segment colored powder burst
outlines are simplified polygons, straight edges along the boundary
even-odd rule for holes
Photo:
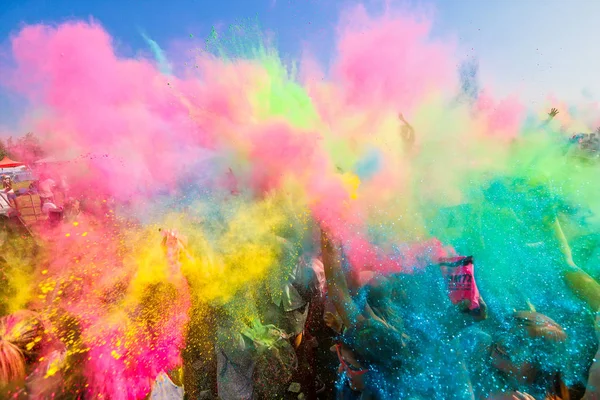
[[[597,230],[600,201],[597,191],[598,166],[564,156],[556,127],[524,122],[525,108],[517,98],[497,99],[478,81],[473,63],[462,71],[463,82],[457,82],[455,48],[452,40],[432,39],[430,20],[407,15],[372,17],[361,6],[347,12],[339,30],[337,53],[329,75],[282,60],[274,46],[256,28],[235,26],[227,37],[214,32],[188,72],[175,74],[157,43],[146,37],[157,61],[118,57],[108,34],[98,25],[72,21],[55,27],[26,25],[11,41],[16,68],[9,87],[46,111],[31,121],[53,150],[69,146],[82,157],[65,170],[72,196],[87,198],[76,225],[66,225],[41,234],[41,260],[31,261],[20,244],[7,253],[1,276],[9,288],[23,287],[28,290],[2,292],[3,314],[28,306],[45,310],[55,327],[74,317],[80,339],[70,339],[56,328],[70,358],[83,354],[82,366],[87,384],[83,391],[100,398],[145,398],[157,374],[179,368],[187,356],[186,339],[196,336],[203,347],[214,349],[210,318],[217,314],[230,332],[261,318],[260,303],[280,295],[299,256],[316,253],[311,229],[318,222],[344,243],[345,256],[353,270],[392,276],[387,284],[410,297],[397,296],[389,305],[427,345],[445,344],[426,356],[446,367],[444,374],[436,369],[435,384],[457,377],[444,349],[453,330],[447,320],[450,308],[436,309],[444,295],[439,276],[427,266],[454,251],[475,256],[475,272],[482,295],[495,315],[491,327],[502,326],[513,308],[522,309],[527,300],[559,322],[575,339],[568,349],[567,362],[586,364],[583,347],[590,343],[579,319],[568,319],[585,307],[564,283],[565,261],[552,226],[558,214],[570,240]],[[402,112],[414,127],[414,142],[404,139],[397,113]],[[181,236],[161,245],[164,229],[176,229]],[[414,360],[413,372],[430,368],[425,358]],[[580,369],[564,366],[572,381],[581,380]],[[590,275],[600,277],[600,265],[587,264]],[[563,124],[585,114],[571,111]],[[434,315],[421,327],[419,316]],[[469,101],[456,103],[456,95],[468,96]],[[426,382],[411,381],[410,387],[424,386]]]
[[[2,284],[0,303],[0,307],[2,315],[6,315],[24,308],[31,299],[33,293],[32,288],[34,281],[30,275],[33,271],[32,265],[29,258],[24,260],[18,257],[15,257],[5,253],[5,255],[1,261],[0,279]]]
[[[358,161],[355,167],[355,172],[358,177],[362,179],[367,180],[373,176],[378,172],[381,167],[381,161],[382,156],[377,149],[370,149],[366,153],[361,160]]]
[[[154,55],[159,66],[159,70],[166,75],[172,75],[172,69],[164,53],[164,52],[158,44],[158,43],[148,37],[144,32],[139,32],[143,38],[148,44]]]

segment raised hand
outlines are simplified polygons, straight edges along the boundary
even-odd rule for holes
[[[551,119],[555,117],[559,112],[558,109],[554,108],[552,108],[550,112],[549,114],[548,112],[548,114]]]

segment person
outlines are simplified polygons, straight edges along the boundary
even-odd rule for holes
[[[281,243],[284,256],[282,262],[290,266],[289,272],[268,286],[267,290],[270,295],[270,301],[266,301],[263,312],[265,315],[265,320],[281,329],[292,338],[294,347],[298,348],[303,339],[303,335],[308,314],[310,296],[305,292],[307,288],[311,286],[309,282],[313,276],[310,272],[313,272],[302,259],[296,257],[295,247],[291,242],[278,236],[277,240]]]
[[[187,257],[188,260],[192,258],[191,254],[188,252],[187,247],[188,242],[186,237],[175,230],[170,229],[162,230],[164,229],[159,229],[162,235],[161,245],[166,256],[173,275],[178,277],[181,276],[181,261]]]
[[[558,278],[556,284],[567,285],[579,296],[588,300],[593,311],[600,308],[600,286],[576,265],[567,239],[563,231],[559,216],[565,205],[555,196],[546,176],[524,176],[495,178],[484,191],[483,210],[477,218],[480,229],[479,235],[484,239],[485,250],[482,255],[488,265],[481,270],[485,278],[490,282],[504,279],[503,287],[489,287],[489,289],[500,291],[499,297],[504,297],[507,309],[515,308],[514,302],[518,300],[517,296],[510,295],[507,286],[512,286],[512,290],[519,291],[528,278],[531,282],[539,276],[531,273],[536,268],[546,271],[548,277]],[[557,290],[551,284],[535,293],[536,297],[531,300],[536,304],[557,300],[553,293]],[[503,264],[522,263],[526,260],[527,268],[509,268]],[[505,237],[511,237],[511,241],[505,241]]]
[[[53,190],[56,186],[55,181],[49,178],[43,177],[45,178],[41,178],[38,184],[38,192],[40,199],[40,206],[43,210],[44,203],[54,203],[54,197]]]
[[[597,131],[592,133],[583,133],[574,135],[569,142],[569,145],[565,153],[583,163],[592,163],[598,159],[600,152],[600,140],[597,136]]]
[[[280,272],[276,278],[271,279],[265,283],[265,291],[268,295],[263,298],[258,304],[265,322],[282,330],[288,338],[296,353],[299,365],[294,372],[293,381],[300,386],[300,390],[305,396],[312,398],[316,396],[314,383],[316,378],[312,360],[314,355],[314,340],[307,327],[310,311],[314,309],[319,282],[314,269],[314,259],[307,254],[299,243],[297,232],[293,229],[280,232],[275,238],[281,246],[282,251],[280,261],[285,272]]]
[[[399,113],[398,117],[403,124],[400,129],[400,135],[403,141],[405,148],[406,153],[410,152],[414,145],[415,141],[415,132],[413,127],[407,122],[402,113]]]
[[[42,351],[42,345],[40,341],[34,341],[38,336],[42,336],[44,328],[41,318],[37,314],[30,311],[19,311],[17,312],[0,318],[0,397],[6,398],[24,391],[27,377],[31,372]]]
[[[17,211],[18,209],[17,197],[13,188],[13,184],[11,178],[8,176],[3,176],[3,184],[4,192],[6,193],[9,203],[14,206],[14,207]]]
[[[570,396],[562,375],[560,363],[562,358],[561,354],[567,337],[561,326],[548,317],[535,311],[515,311],[508,321],[508,328],[494,338],[481,330],[471,332],[460,339],[467,356],[469,370],[477,397],[498,400],[508,397],[513,398],[556,399],[568,400]]]
[[[350,399],[354,398],[369,399],[402,398],[404,393],[403,386],[399,381],[401,368],[406,354],[406,348],[403,336],[399,331],[374,314],[368,306],[362,311],[352,298],[341,265],[341,247],[330,238],[330,234],[322,229],[321,236],[322,255],[327,285],[328,295],[346,328],[333,349],[337,355],[340,367],[339,399]]]
[[[540,129],[544,129],[549,126],[549,125],[559,113],[559,110],[556,108],[551,108],[550,112],[547,114],[547,118],[541,122],[541,123],[538,128]]]
[[[184,256],[191,257],[187,251],[186,246],[188,242],[186,237],[171,229],[159,229],[162,234],[161,246],[169,266],[169,276],[167,280],[148,285],[143,291],[137,314],[139,318],[140,327],[144,327],[148,333],[151,342],[157,346],[161,345],[160,337],[166,329],[174,329],[176,321],[183,321],[187,319],[186,305],[189,299],[188,284],[181,271],[181,261]],[[183,372],[183,367],[177,367],[167,371],[163,370],[159,372],[152,386],[151,400],[184,399]]]
[[[65,201],[64,210],[64,215],[66,220],[70,222],[76,221],[81,218],[82,214],[81,215],[80,203],[78,199],[73,198],[69,198]]]
[[[217,362],[215,350],[217,327],[219,320],[215,307],[198,300],[193,300],[190,312],[190,318],[185,341],[185,346],[182,350],[183,370],[183,384],[186,396],[193,399],[212,399],[217,397]]]
[[[83,397],[86,390],[86,381],[83,374],[85,361],[88,357],[87,350],[82,341],[81,334],[81,324],[74,315],[60,310],[51,320],[45,322],[44,351],[33,371],[27,378],[27,393],[30,399],[45,399],[64,400]]]
[[[440,259],[438,263],[419,270],[391,275],[368,287],[367,302],[377,315],[383,315],[388,323],[393,322],[394,326],[402,325],[411,349],[411,355],[405,363],[406,376],[405,382],[414,389],[411,395],[423,398],[473,399],[474,395],[469,376],[456,338],[469,333],[463,332],[487,318],[487,307],[478,291],[472,268],[472,257],[456,257],[448,259]],[[457,295],[462,289],[467,298]]]
[[[586,390],[584,395],[583,400],[595,400],[600,399],[600,346],[599,344],[592,366],[590,367],[588,381],[586,386]],[[600,309],[596,314],[596,319],[595,323],[596,333],[597,338],[600,343]]]
[[[42,318],[41,314],[27,310],[21,310],[0,318],[0,398],[55,399],[59,400],[63,399],[82,398],[86,385],[81,368],[88,355],[81,342],[79,325],[76,319],[67,314],[62,314],[60,318],[55,319],[54,324],[49,320]]]
[[[254,380],[256,361],[253,351],[253,345],[248,337],[242,334],[242,329],[239,322],[232,318],[223,307],[216,311],[218,316],[215,349],[217,361],[217,386],[218,398],[225,400],[252,400],[257,398],[257,391]]]

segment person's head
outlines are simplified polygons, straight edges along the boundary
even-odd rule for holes
[[[80,206],[80,203],[78,199],[71,197],[65,201],[65,208],[73,209],[78,211]]]
[[[16,313],[0,318],[0,388],[11,383],[23,381],[26,375],[26,368],[27,364],[36,360],[40,345],[40,339],[44,331],[43,325],[37,314],[27,311],[21,311]]]
[[[596,160],[600,151],[600,141],[598,137],[597,138],[598,133],[594,132],[595,133],[588,133],[574,136],[576,140],[574,148],[568,153],[573,157],[581,161],[591,161]]]
[[[397,312],[396,307],[392,299],[394,289],[387,278],[381,276],[377,276],[371,280],[367,286],[365,286],[366,296],[366,301],[377,317],[383,320],[389,325],[399,330],[403,330],[404,326],[402,318],[399,312]]]
[[[360,322],[346,330],[340,339],[340,343],[335,347],[340,363],[341,372],[344,372],[352,389],[361,391],[370,386],[370,382],[377,380],[385,380],[390,377],[397,376],[400,370],[405,350],[405,344],[401,333],[383,322],[375,319],[369,319]]]
[[[0,388],[13,382],[17,381],[21,381],[25,379],[26,372],[25,365],[25,361],[21,351],[18,346],[17,346],[5,337],[5,327],[2,319],[0,322],[0,355],[1,359],[0,364]]]
[[[162,235],[162,239],[161,243],[164,248],[176,247],[178,243],[178,235],[176,231],[175,230],[167,229],[162,229],[162,228],[158,230],[160,231]]]

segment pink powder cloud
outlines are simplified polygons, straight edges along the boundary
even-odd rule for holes
[[[417,20],[410,16],[399,16],[385,15],[380,18],[370,18],[363,6],[358,6],[347,14],[342,22],[338,44],[338,57],[334,67],[334,77],[344,88],[346,100],[352,104],[369,105],[382,104],[405,110],[411,108],[432,91],[452,87],[455,83],[455,60],[453,56],[453,46],[430,39],[431,22],[425,19]]]

